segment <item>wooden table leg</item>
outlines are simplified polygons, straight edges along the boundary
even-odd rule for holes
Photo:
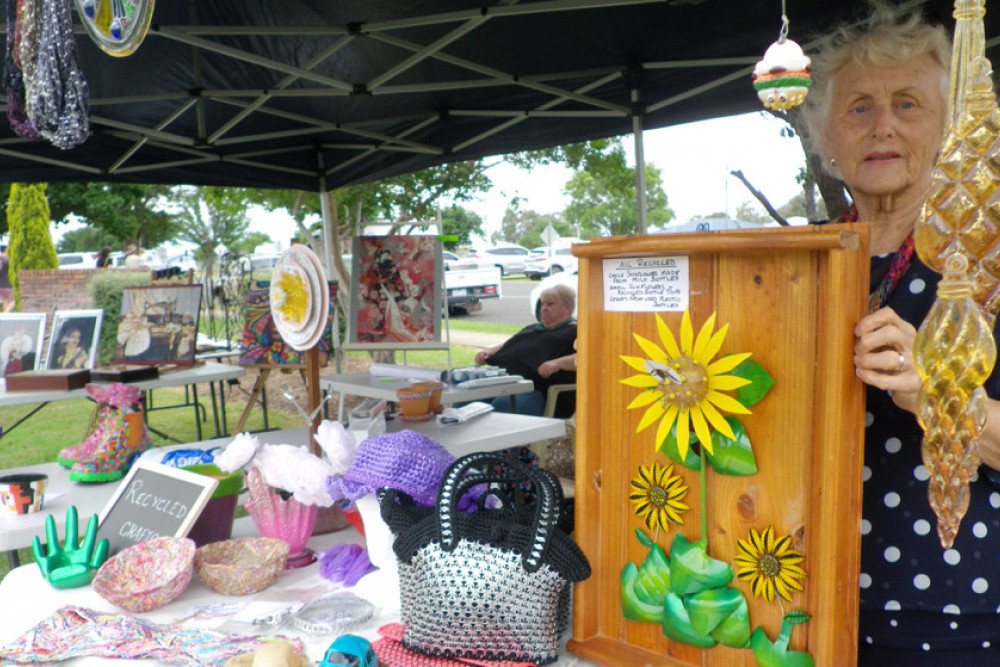
[[[264,390],[271,368],[261,368],[245,407],[235,427],[232,432],[234,436],[242,431],[258,399]]]

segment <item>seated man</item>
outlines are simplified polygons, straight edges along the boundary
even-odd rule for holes
[[[515,395],[516,411],[520,414],[543,415],[548,387],[553,384],[576,383],[576,354],[575,350],[576,322],[572,316],[575,304],[575,294],[571,287],[558,285],[544,291],[540,297],[540,323],[527,326],[501,345],[481,351],[475,358],[476,364],[491,364],[533,381],[535,389],[532,393]],[[566,419],[575,412],[575,394],[562,394],[555,416]],[[493,399],[494,410],[509,411],[511,397],[501,396]]]

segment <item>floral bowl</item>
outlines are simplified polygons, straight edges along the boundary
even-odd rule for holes
[[[274,538],[255,537],[233,539],[207,544],[195,550],[194,568],[200,578],[213,590],[226,595],[245,595],[260,591],[274,583],[285,567],[290,549],[288,542]]]
[[[187,588],[193,573],[193,563],[196,546],[190,538],[159,537],[126,548],[105,562],[98,571],[92,583],[94,590],[103,598],[121,608],[134,612],[146,612],[166,605],[177,597]]]

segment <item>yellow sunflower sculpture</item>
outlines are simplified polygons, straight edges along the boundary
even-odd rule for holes
[[[796,580],[806,578],[806,573],[800,566],[804,559],[801,554],[789,548],[791,539],[788,535],[775,539],[773,527],[769,526],[761,535],[751,528],[747,538],[738,540],[739,552],[734,558],[737,569],[736,576],[741,580],[749,582],[752,594],[756,597],[764,597],[769,604],[774,601],[776,593],[787,601],[791,601],[791,591],[803,591],[803,586]]]
[[[647,408],[635,432],[640,432],[660,419],[656,434],[656,448],[666,439],[675,423],[678,449],[682,458],[688,454],[690,431],[693,427],[698,440],[708,453],[712,453],[711,427],[732,440],[736,437],[719,410],[735,414],[750,414],[749,410],[735,398],[720,392],[736,390],[751,381],[734,375],[725,375],[749,357],[750,353],[731,354],[712,361],[721,348],[728,330],[728,323],[713,333],[716,314],[710,315],[695,338],[689,314],[686,310],[682,318],[679,347],[668,325],[656,314],[657,328],[662,347],[637,334],[632,334],[648,358],[621,355],[621,359],[632,368],[642,373],[620,380],[624,384],[644,390],[626,407],[630,409]]]
[[[655,461],[650,467],[639,465],[639,475],[631,480],[630,502],[634,505],[634,511],[645,523],[648,529],[658,528],[667,531],[670,523],[683,524],[682,514],[691,509],[682,500],[689,490],[682,477],[673,474],[673,465],[662,466]]]

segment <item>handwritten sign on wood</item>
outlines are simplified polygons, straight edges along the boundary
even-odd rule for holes
[[[659,312],[670,311],[681,312],[687,309],[689,300],[689,268],[687,256],[659,256],[603,259],[604,311],[631,312]]]
[[[140,458],[120,484],[115,493],[101,512],[98,538],[108,538],[111,555],[132,545],[161,536],[185,537],[216,488],[218,481],[214,478],[167,466]]]

